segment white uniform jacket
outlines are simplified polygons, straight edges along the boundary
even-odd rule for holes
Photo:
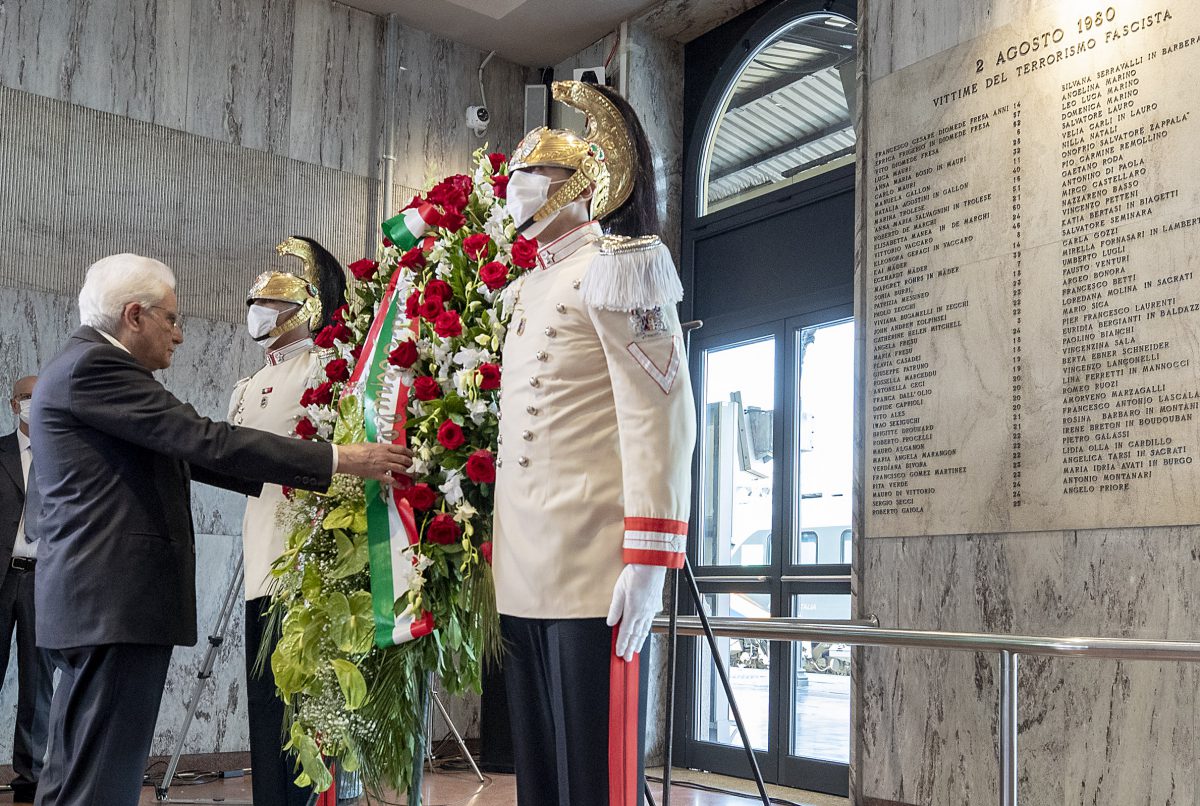
[[[322,376],[324,363],[319,349],[307,338],[267,354],[267,364],[252,376],[238,382],[231,397],[229,419],[232,424],[254,428],[285,436],[292,436],[298,420],[305,412],[299,401],[310,383]],[[282,486],[264,483],[261,495],[248,497],[242,528],[242,535],[245,564],[245,596],[248,601],[269,595],[271,563],[285,551],[287,535],[276,523],[276,510],[284,500]]]
[[[664,303],[615,311],[584,303],[596,271],[601,229],[593,222],[540,249],[539,264],[517,280],[508,292],[512,315],[504,345],[493,558],[499,613],[541,619],[605,617],[617,578],[626,562],[682,567],[690,502],[690,467],[695,434],[694,403],[674,297]],[[679,285],[667,255],[670,282]]]

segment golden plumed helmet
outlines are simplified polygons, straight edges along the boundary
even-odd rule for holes
[[[509,159],[509,170],[546,166],[566,168],[575,172],[533,216],[533,221],[541,221],[577,199],[591,183],[596,185],[591,205],[591,215],[599,221],[623,205],[632,192],[638,169],[636,151],[623,116],[613,103],[590,84],[576,81],[556,81],[552,86],[553,98],[584,113],[588,122],[582,136],[570,131],[540,127],[529,132],[518,145]]]
[[[251,305],[256,300],[274,300],[300,305],[300,310],[270,331],[269,336],[273,338],[287,332],[305,322],[311,331],[319,329],[322,319],[322,308],[316,283],[317,268],[315,255],[312,246],[300,238],[290,237],[276,246],[276,252],[282,256],[294,256],[304,263],[303,276],[281,271],[267,271],[257,277],[247,294],[246,304]]]

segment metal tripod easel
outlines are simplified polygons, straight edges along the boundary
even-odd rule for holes
[[[232,800],[224,798],[194,799],[169,799],[168,793],[179,763],[187,733],[198,708],[200,698],[211,677],[217,654],[224,641],[242,586],[244,560],[239,553],[237,566],[225,595],[217,622],[212,632],[208,637],[208,647],[202,662],[187,708],[186,716],[174,751],[171,756],[161,784],[155,787],[156,800],[174,803],[203,804],[218,803],[234,806],[252,806],[252,800]]]
[[[720,660],[720,654],[715,636],[710,626],[699,589],[689,561],[685,556],[683,568],[671,572],[667,668],[668,680],[666,708],[665,742],[662,799],[663,806],[669,806],[673,749],[674,717],[674,703],[677,653],[679,602],[679,580],[682,573],[688,584],[688,588],[712,655],[713,660],[735,721],[763,806],[770,806],[770,800],[733,690],[726,671]],[[690,352],[690,334],[704,325],[700,319],[682,324],[685,337],[685,354]]]

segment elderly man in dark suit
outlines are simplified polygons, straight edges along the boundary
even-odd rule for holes
[[[36,646],[34,608],[36,544],[26,532],[24,518],[26,480],[31,462],[31,451],[28,430],[29,408],[37,377],[27,375],[14,382],[10,404],[19,421],[18,430],[0,438],[0,681],[5,676],[14,630],[17,637],[17,663],[18,701],[12,757],[15,776],[11,783],[15,803],[33,803],[45,755],[52,684],[52,667],[47,653]]]
[[[90,267],[78,299],[82,325],[44,369],[33,398],[31,437],[36,452],[29,491],[40,543],[36,597],[38,645],[51,650],[62,677],[51,707],[50,753],[36,802],[44,806],[132,806],[136,805],[173,645],[196,643],[195,558],[189,489],[192,479],[255,495],[266,481],[318,491],[327,487],[334,471],[390,481],[412,464],[408,450],[382,444],[330,446],[210,421],[166,391],[151,373],[167,367],[183,337],[172,270],[155,260],[125,253],[102,259]]]

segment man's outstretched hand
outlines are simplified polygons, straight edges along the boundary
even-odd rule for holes
[[[354,475],[379,481],[390,486],[395,485],[397,477],[406,476],[412,463],[412,453],[408,447],[389,443],[359,443],[338,446],[337,451],[338,458],[336,472]]]

